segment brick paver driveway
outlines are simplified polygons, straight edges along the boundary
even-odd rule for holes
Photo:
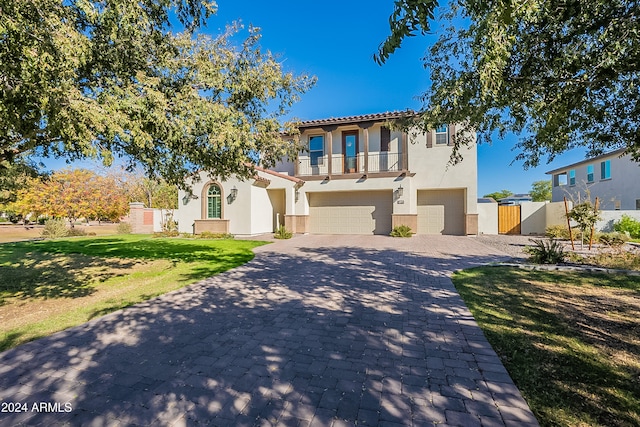
[[[378,236],[303,236],[259,248],[255,259],[244,266],[167,295],[0,354],[0,425],[58,425],[307,425],[443,425],[466,426],[538,425],[529,409],[447,277],[455,269],[499,259],[503,255],[467,237],[417,236],[407,240]],[[15,415],[16,403],[28,411]]]

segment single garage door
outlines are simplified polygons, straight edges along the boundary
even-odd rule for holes
[[[310,224],[310,232],[320,234],[389,234],[391,230],[392,204],[392,191],[362,191],[358,192],[309,193],[310,214],[309,218]]]
[[[461,235],[465,234],[464,199],[464,190],[457,189],[455,190],[426,190],[418,191],[417,207],[418,215],[418,234],[444,234]]]

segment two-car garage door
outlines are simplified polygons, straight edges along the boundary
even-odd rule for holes
[[[420,190],[417,192],[418,234],[444,234],[465,235],[464,196],[464,190],[460,189],[448,189],[446,190]]]
[[[392,206],[392,191],[374,191],[315,193],[309,193],[309,227],[311,233],[324,234],[389,234],[391,230]]]

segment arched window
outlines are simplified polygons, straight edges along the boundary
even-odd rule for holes
[[[221,213],[222,209],[221,200],[221,191],[219,186],[215,184],[211,184],[208,190],[207,195],[207,219],[221,219]]]

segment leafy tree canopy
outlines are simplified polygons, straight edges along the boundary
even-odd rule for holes
[[[425,106],[415,119],[407,121],[404,126],[416,125],[422,129],[431,129],[443,123],[463,123],[459,131],[477,132],[481,142],[495,132],[504,137],[508,131],[523,135],[518,144],[520,152],[515,158],[524,161],[525,168],[538,165],[545,156],[549,162],[558,154],[576,147],[587,147],[589,156],[622,147],[640,162],[640,3],[626,0],[509,0],[502,2],[459,0],[441,4],[436,0],[395,0],[395,9],[390,18],[390,35],[380,46],[374,59],[381,64],[398,48],[405,37],[432,31],[435,12],[441,10],[439,38],[430,48],[424,59],[426,68],[430,69],[431,87],[421,98]],[[471,142],[458,132],[453,159],[460,160],[460,147]]]
[[[67,218],[72,225],[78,218],[117,220],[128,212],[128,203],[125,192],[114,177],[105,177],[85,169],[75,169],[58,171],[47,177],[29,178],[28,186],[18,191],[16,202],[11,205],[12,210],[20,213],[25,217],[32,213],[32,220],[41,215],[57,218]]]
[[[109,0],[41,0],[35,1],[7,0],[0,5],[0,161],[12,162],[22,153],[35,151],[39,154],[61,156],[68,159],[97,158],[109,165],[116,156],[126,158],[131,168],[139,163],[149,176],[161,176],[173,184],[183,184],[186,177],[201,169],[224,178],[230,174],[251,176],[251,165],[260,162],[267,167],[296,148],[281,139],[280,132],[290,128],[292,124],[281,124],[281,118],[298,97],[313,85],[315,79],[284,72],[277,57],[259,46],[260,33],[251,27],[246,38],[239,46],[233,42],[241,28],[237,23],[215,38],[197,33],[207,18],[215,12],[215,2],[208,0]],[[171,17],[179,18],[184,33],[171,32]]]
[[[26,187],[29,182],[29,178],[35,178],[42,174],[37,165],[25,158],[20,156],[11,163],[7,162],[0,162],[0,210],[5,209],[7,204],[15,202],[17,196],[17,192],[21,189]]]
[[[547,201],[551,201],[552,197],[552,186],[550,180],[540,180],[532,183],[532,187],[529,193],[532,197],[532,201],[537,202]]]
[[[488,197],[492,198],[497,201],[500,199],[508,197],[514,194],[510,191],[509,190],[503,189],[504,190],[494,192],[487,194],[486,194],[482,197]]]

